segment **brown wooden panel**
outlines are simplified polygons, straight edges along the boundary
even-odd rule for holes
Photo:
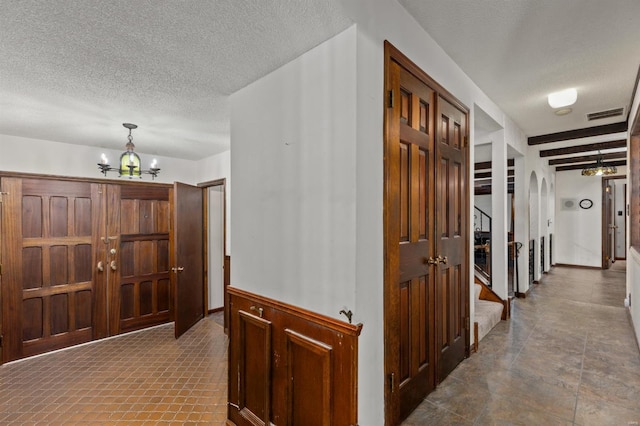
[[[169,270],[170,247],[168,239],[157,240],[157,249],[156,272],[168,272]]]
[[[171,219],[170,208],[170,203],[167,201],[157,201],[157,211],[156,232],[161,233],[168,233],[170,230],[170,223]]]
[[[134,291],[134,283],[128,283],[126,284],[122,284],[120,288],[120,319],[126,319],[134,317],[134,306],[135,302]]]
[[[26,341],[36,339],[43,337],[43,321],[44,313],[43,298],[33,298],[25,300],[22,305],[23,309],[22,328],[22,340]]]
[[[156,232],[155,227],[155,207],[154,209],[155,201],[153,200],[139,200],[139,233],[144,234],[150,234]]]
[[[51,315],[50,322],[51,323],[50,330],[51,336],[69,331],[69,299],[68,294],[62,294],[52,295],[50,298],[50,311]]]
[[[120,199],[125,200],[129,199],[136,200],[158,200],[169,201],[169,196],[170,186],[144,183],[145,184],[131,185],[121,185],[120,194]]]
[[[419,239],[423,240],[428,239],[429,215],[429,165],[428,153],[424,150],[420,148],[419,153],[418,187],[419,195],[418,203],[419,215]]]
[[[419,129],[421,132],[428,133],[429,129],[429,113],[430,115],[429,108],[429,104],[423,100],[420,100],[420,125]]]
[[[418,317],[418,336],[419,342],[418,363],[421,369],[430,362],[430,353],[429,349],[431,338],[429,330],[429,323],[431,320],[429,313],[431,309],[428,285],[428,278],[424,276],[419,278],[418,283],[419,296],[417,298],[419,303],[417,315]]]
[[[120,232],[123,234],[139,234],[139,210],[138,212],[139,205],[138,200],[132,199],[122,199],[120,202]]]
[[[166,279],[162,279],[158,280],[157,287],[157,306],[158,312],[170,311],[170,281],[167,277]]]
[[[120,269],[122,277],[130,277],[135,275],[135,250],[134,248],[135,242],[122,242],[120,246]]]
[[[91,281],[93,273],[92,246],[89,244],[83,244],[74,246],[74,258],[73,262],[74,274],[74,281],[81,282]]]
[[[440,237],[449,237],[451,228],[449,213],[451,207],[450,203],[449,182],[449,161],[444,158],[440,160],[440,166],[438,170],[438,200],[437,207],[439,218],[439,222],[441,231]]]
[[[450,298],[451,294],[449,274],[449,269],[441,269],[439,282],[440,284],[440,301],[439,299],[440,313],[439,317],[440,329],[439,344],[440,350],[444,350],[449,346],[450,340],[450,328],[451,324],[450,319],[451,302]]]
[[[22,289],[38,288],[43,286],[43,278],[42,273],[43,269],[42,258],[42,249],[39,247],[28,247],[23,249],[22,250]]]
[[[153,305],[154,296],[153,293],[153,281],[143,281],[139,283],[140,292],[140,296],[139,300],[140,306],[140,315],[145,315],[150,314],[154,312]]]
[[[285,328],[287,339],[287,362],[289,382],[287,391],[288,411],[289,424],[294,425],[317,426],[328,426],[332,424],[331,413],[331,390],[333,383],[331,372],[332,368],[332,347],[295,331]]]
[[[228,417],[233,424],[240,426],[264,424],[265,420],[247,414],[251,410],[242,410],[240,393],[249,392],[243,384],[247,380],[254,382],[255,378],[243,378],[241,364],[248,349],[242,347],[246,342],[257,347],[254,359],[248,360],[256,368],[262,367],[262,371],[256,373],[258,378],[270,379],[267,373],[271,368],[271,384],[268,389],[271,414],[267,425],[313,425],[318,424],[357,425],[357,338],[362,326],[350,324],[238,289],[229,286],[228,290],[230,311],[229,371],[241,374],[229,374],[228,393]],[[271,351],[265,351],[261,345],[265,341],[264,334],[259,334],[262,321],[269,322],[271,331]],[[252,340],[250,335],[240,338],[241,321],[250,323],[244,319],[249,319],[256,335]],[[326,352],[330,350],[330,369],[326,368]],[[325,415],[327,405],[329,409],[328,424]]]
[[[410,94],[402,89],[400,92],[401,99],[400,104],[401,104],[400,111],[400,120],[405,123],[409,123],[409,117],[411,116],[410,105]]]
[[[75,198],[74,203],[74,236],[92,236],[92,215],[91,198]]]
[[[400,201],[400,241],[402,242],[410,240],[409,230],[410,220],[409,216],[410,212],[410,200],[409,195],[411,172],[409,164],[409,146],[401,142],[400,147],[400,171],[399,175]]]
[[[154,264],[156,259],[154,247],[155,247],[154,241],[140,241],[135,243],[135,248],[136,252],[134,256],[136,260],[136,276],[150,274],[155,272]]]
[[[25,195],[48,196],[69,197],[80,197],[87,198],[91,197],[91,184],[84,179],[80,181],[65,180],[56,178],[48,178],[38,177],[36,178],[29,178],[21,179],[22,185],[22,193]]]
[[[461,209],[463,202],[462,195],[463,197],[462,188],[462,168],[460,163],[456,162],[451,162],[451,179],[452,187],[449,188],[450,196],[449,200],[451,213],[452,213],[451,224],[453,229],[452,236],[460,236],[462,232],[461,226],[462,222],[461,221],[462,213]]]
[[[88,328],[92,326],[92,292],[89,290],[82,291],[75,292],[75,329],[79,330],[81,329]]]
[[[409,378],[411,373],[410,357],[411,353],[411,332],[410,328],[411,320],[411,308],[410,303],[411,299],[410,294],[410,281],[400,283],[399,292],[400,330],[400,348],[399,346],[400,358],[399,379],[403,381]]]
[[[69,283],[68,266],[68,246],[53,246],[49,248],[50,258],[50,280],[49,285],[60,285]]]
[[[271,356],[271,322],[243,311],[239,311],[239,376],[240,381],[239,406],[240,414],[257,425],[270,425]]]
[[[43,214],[42,197],[38,196],[24,196],[22,199],[22,235],[24,238],[35,237],[42,237],[42,224]]]
[[[48,236],[55,237],[64,237],[68,236],[68,204],[69,200],[65,197],[54,196],[50,197],[49,216],[49,226],[50,232]]]

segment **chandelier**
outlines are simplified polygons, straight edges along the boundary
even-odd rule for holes
[[[602,160],[602,155],[598,151],[598,156],[596,164],[591,166],[586,167],[583,169],[581,174],[584,176],[594,176],[611,175],[617,173],[617,167],[610,165],[605,165]]]
[[[108,164],[108,160],[104,152],[101,156],[101,161],[98,165],[101,173],[102,173],[106,176],[107,172],[114,171],[119,172],[119,176],[128,176],[130,179],[134,177],[142,178],[142,174],[150,174],[154,180],[157,176],[160,170],[157,166],[157,160],[154,158],[148,171],[141,168],[141,160],[137,153],[134,152],[135,145],[133,143],[132,130],[137,128],[137,125],[129,123],[123,123],[123,126],[129,130],[128,141],[126,145],[126,151],[121,154],[119,163],[119,167],[113,167]]]

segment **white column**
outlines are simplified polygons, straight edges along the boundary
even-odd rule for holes
[[[515,211],[515,233],[514,240],[522,244],[517,261],[518,261],[518,287],[516,290],[516,279],[514,276],[514,291],[518,291],[524,293],[529,289],[528,276],[528,271],[529,265],[528,256],[529,234],[528,230],[529,226],[529,195],[528,186],[529,176],[526,175],[526,163],[524,157],[518,157],[514,159],[515,179],[514,197]]]
[[[493,289],[502,299],[507,299],[508,295],[508,291],[507,236],[510,213],[508,216],[507,197],[508,193],[507,186],[507,148],[503,129],[492,134],[492,224],[491,247],[491,272]]]

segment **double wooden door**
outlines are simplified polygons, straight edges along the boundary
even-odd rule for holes
[[[398,424],[439,384],[468,353],[469,343],[468,295],[469,291],[468,246],[468,177],[467,110],[388,43],[386,51],[385,182],[385,365],[388,381],[385,388],[386,416],[387,424]]]
[[[183,244],[197,246],[190,251],[197,253],[186,260],[178,244],[174,244],[174,230],[182,228],[185,218],[180,215],[172,215],[171,197],[183,193],[165,185],[124,185],[61,179],[2,177],[2,216],[0,232],[2,295],[2,363],[13,360],[116,334],[176,320],[176,324],[192,323],[193,311],[199,309],[202,318],[202,296],[180,299],[181,312],[189,312],[183,316],[173,316],[178,296],[175,290],[184,270],[190,276],[195,268],[200,270],[200,280],[191,278],[189,288],[202,288],[202,246],[190,235]],[[201,208],[194,200],[181,200],[183,208],[195,207],[189,213],[192,234],[198,234],[192,228],[202,223]]]

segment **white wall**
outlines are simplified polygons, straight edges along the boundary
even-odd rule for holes
[[[474,205],[484,212],[490,217],[492,216],[492,197],[490,193],[485,195],[474,195]],[[485,231],[489,230],[489,222],[483,219],[482,228],[481,230]],[[480,215],[476,213],[479,218],[475,219],[474,227],[480,227]]]
[[[77,145],[0,134],[0,170],[6,171],[45,174],[76,177],[84,177],[99,179],[103,177],[97,166],[102,153],[106,154],[111,164],[117,164],[119,158],[122,151],[109,150],[102,148]],[[191,184],[195,183],[195,170],[193,161],[148,155],[143,152],[138,152],[142,161],[143,168],[148,167],[153,157],[158,160],[158,166],[162,169],[154,182],[171,183],[178,181]],[[127,179],[118,177],[118,173],[110,172],[105,179]],[[151,181],[151,176],[144,175],[142,181]]]
[[[469,107],[477,104],[498,123],[504,123],[503,113],[457,66],[397,2],[386,0],[342,0],[343,6],[356,25],[271,74],[231,96],[231,171],[233,180],[232,227],[234,251],[233,285],[336,317],[341,306],[354,307],[355,321],[365,323],[359,343],[359,423],[368,426],[382,425],[384,421],[383,258],[382,210],[383,204],[383,46],[386,38],[433,78]],[[470,134],[474,137],[473,114],[471,110]],[[470,197],[470,215],[473,208]]]
[[[202,159],[196,163],[196,183],[203,183],[221,179],[225,179],[225,204],[226,236],[225,247],[226,255],[231,256],[231,223],[232,219],[231,214],[231,178],[230,174],[231,162],[231,154],[230,150],[219,154]]]
[[[219,308],[224,306],[224,257],[225,253],[224,246],[224,194],[222,186],[213,186],[207,188],[208,196],[208,220],[207,224],[208,236],[208,267],[207,272],[208,284],[208,309],[210,310]]]
[[[556,192],[554,250],[554,263],[598,267],[602,267],[602,178],[594,176],[582,176],[580,170],[558,172],[556,176]],[[586,198],[593,201],[593,205],[590,209],[562,210],[562,199],[575,199],[579,201]],[[626,174],[626,167],[618,167],[618,174]]]
[[[231,206],[233,249],[231,285],[337,318],[343,306],[355,309],[355,216],[356,192],[355,167],[356,28],[352,27],[256,82],[230,95],[231,119],[233,202]]]

